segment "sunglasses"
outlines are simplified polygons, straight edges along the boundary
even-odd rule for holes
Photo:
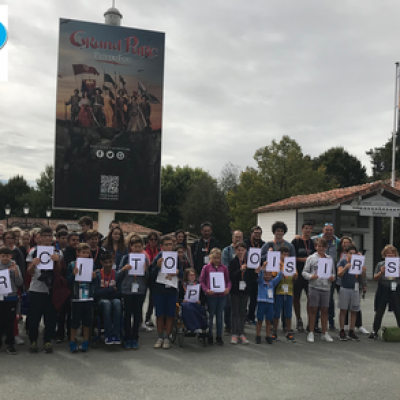
[[[333,223],[325,223],[325,226],[333,226]]]

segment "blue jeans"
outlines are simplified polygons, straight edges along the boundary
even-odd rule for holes
[[[223,327],[223,314],[227,295],[215,297],[207,296],[207,301],[209,316],[209,336],[213,338],[213,321],[215,315],[216,319],[217,337],[222,337]]]
[[[120,335],[121,327],[121,299],[115,299],[109,300],[105,299],[101,299],[98,304],[99,310],[103,315],[104,322],[105,336],[115,336]]]

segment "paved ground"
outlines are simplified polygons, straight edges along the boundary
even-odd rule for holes
[[[137,351],[125,351],[118,346],[101,347],[86,354],[69,354],[67,344],[55,345],[54,355],[29,354],[27,345],[19,346],[20,354],[15,357],[0,352],[0,400],[13,400],[30,397],[37,399],[88,399],[124,399],[129,398],[144,399],[267,399],[298,400],[329,399],[400,399],[400,343],[387,343],[382,341],[368,342],[364,336],[361,342],[339,342],[336,334],[334,343],[321,342],[317,336],[315,344],[307,344],[305,334],[296,334],[297,343],[287,343],[284,338],[271,345],[254,345],[254,327],[246,327],[251,344],[247,346],[226,344],[222,347],[215,346],[204,348],[200,346],[195,338],[186,338],[182,349],[175,346],[169,350],[156,350],[152,347],[156,338],[155,332],[142,334],[140,341],[141,348]],[[373,293],[371,290],[362,305],[364,314],[365,326],[370,329],[373,316]],[[385,316],[384,325],[394,325],[394,316],[390,313]]]

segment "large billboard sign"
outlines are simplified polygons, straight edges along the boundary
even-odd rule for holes
[[[55,145],[55,159],[53,208],[89,210],[109,210],[125,212],[159,212],[160,200],[161,147],[165,34],[157,32],[64,19],[60,19]]]

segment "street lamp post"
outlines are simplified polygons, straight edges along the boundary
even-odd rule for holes
[[[29,206],[26,202],[23,208],[23,212],[25,216],[25,229],[28,229],[28,225],[27,222],[29,211],[30,211]]]
[[[11,208],[9,204],[7,204],[5,208],[5,212],[7,223],[7,230],[9,227],[8,220],[11,213]]]
[[[50,205],[46,210],[46,216],[48,220],[48,225],[49,227],[49,223],[52,213],[52,208],[51,210]]]

